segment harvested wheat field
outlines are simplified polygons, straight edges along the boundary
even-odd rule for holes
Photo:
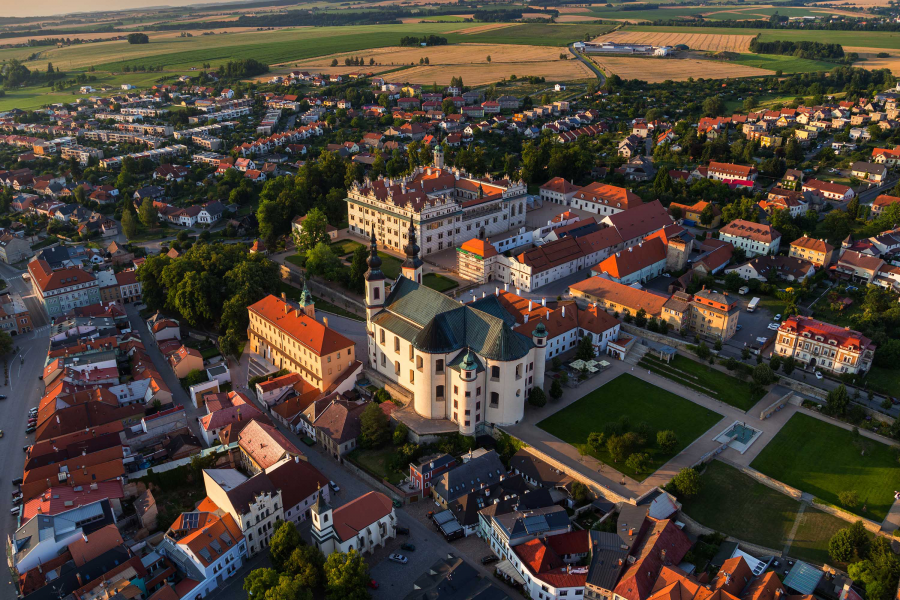
[[[629,57],[592,56],[591,58],[605,71],[619,75],[622,79],[639,79],[652,84],[668,80],[683,81],[691,77],[695,78],[718,79],[770,75],[772,71],[725,62],[694,59],[668,59]]]
[[[587,6],[582,7],[576,6],[566,6],[557,8],[560,14],[568,14],[587,13],[591,12],[591,7]]]
[[[335,54],[292,63],[291,67],[328,72],[332,61],[336,59],[340,67],[335,68],[335,72],[345,72],[348,68],[343,66],[345,58],[361,56],[367,65],[358,70],[377,72],[388,70],[394,66],[414,63],[418,65],[420,58],[428,57],[430,65],[417,66],[397,73],[398,80],[420,83],[448,84],[453,76],[462,76],[467,85],[479,85],[494,82],[514,74],[518,76],[542,76],[553,82],[592,77],[590,70],[581,62],[573,59],[562,60],[558,57],[565,51],[555,47],[489,44],[457,44],[453,45],[421,48],[387,47],[366,51]],[[369,66],[369,58],[374,58],[376,65]]]
[[[680,44],[686,45],[691,49],[717,51],[741,52],[749,52],[749,46],[752,39],[751,35],[729,35],[694,33],[618,31],[600,36],[592,41],[599,42],[606,41],[620,43],[633,43],[674,46]]]
[[[877,58],[876,53],[886,52],[882,49],[845,47],[845,51],[852,52],[857,52],[864,61],[857,62],[852,66],[868,69],[890,69],[894,75],[900,74],[900,56],[894,52],[888,58]],[[869,52],[860,52],[862,51],[871,51]]]

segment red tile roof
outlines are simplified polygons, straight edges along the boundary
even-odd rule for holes
[[[747,179],[758,170],[751,166],[738,165],[729,163],[710,162],[708,168],[708,172],[717,172],[728,178],[737,179]]]
[[[666,261],[666,246],[659,237],[655,237],[616,253],[610,256],[592,268],[593,273],[607,274],[614,279],[620,279],[632,274],[657,263]]]
[[[73,286],[96,282],[96,278],[91,274],[84,271],[78,268],[69,268],[53,271],[45,260],[33,260],[28,265],[29,273],[43,293]]]
[[[616,186],[594,182],[582,188],[576,193],[575,198],[626,210],[642,205],[643,201],[638,195],[624,188]]]
[[[781,233],[773,228],[769,225],[760,224],[740,219],[736,219],[720,229],[720,235],[725,234],[737,237],[748,239],[762,243],[769,244],[773,242],[781,237]]]
[[[125,543],[116,525],[109,524],[92,533],[77,539],[67,547],[76,565],[80,567],[107,551]]]
[[[332,515],[335,532],[342,541],[349,540],[357,536],[359,532],[391,513],[393,509],[391,500],[384,494],[372,491],[338,508],[334,509]]]
[[[827,253],[834,250],[833,246],[822,240],[807,237],[804,236],[797,239],[790,244],[791,246],[823,253]],[[900,201],[900,197],[896,200]]]
[[[669,519],[658,521],[647,516],[644,526],[645,531],[634,553],[635,560],[622,576],[614,591],[618,595],[628,600],[644,600],[650,596],[657,576],[665,563],[679,564],[693,543],[676,525],[674,521]]]
[[[272,295],[270,295],[247,308],[249,311],[255,313],[268,322],[278,330],[283,332],[312,351],[318,356],[325,356],[355,345],[353,342],[333,329],[329,328],[303,313],[298,311],[287,303]]]
[[[239,447],[263,470],[275,464],[287,454],[294,456],[303,456],[302,452],[292,443],[274,426],[266,425],[254,420],[243,429],[238,436]]]
[[[780,332],[794,332],[800,335],[807,333],[814,339],[818,336],[823,337],[826,342],[835,341],[837,346],[851,351],[866,350],[874,351],[875,347],[870,339],[857,331],[816,320],[808,317],[796,315],[786,318],[779,327]]]

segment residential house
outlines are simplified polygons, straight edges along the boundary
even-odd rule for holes
[[[199,350],[183,345],[181,345],[175,352],[168,356],[168,363],[177,377],[181,379],[187,376],[191,371],[198,370],[203,371],[203,357]]]
[[[823,240],[816,239],[803,236],[793,241],[790,245],[789,256],[807,261],[820,268],[825,267],[831,264],[834,248],[829,244]]]
[[[388,540],[396,537],[396,517],[391,499],[379,492],[369,492],[334,510],[321,495],[312,509],[312,533],[313,545],[327,556],[333,552],[348,552],[353,549],[362,554],[374,552],[377,547],[384,547]]]
[[[50,317],[66,313],[77,307],[86,306],[100,302],[99,290],[97,280],[93,275],[77,268],[70,267],[53,271],[45,260],[31,260],[28,266],[28,270],[35,295],[39,298]]]
[[[726,273],[735,272],[746,281],[753,279],[765,282],[770,281],[785,280],[791,282],[802,282],[815,274],[815,268],[812,263],[802,259],[790,256],[777,256],[761,255],[753,258],[743,264],[734,266],[726,269]]]
[[[871,340],[859,332],[799,315],[794,315],[785,319],[778,328],[774,353],[784,357],[792,357],[802,366],[814,370],[827,370],[837,374],[867,372],[871,367],[876,347]]]
[[[719,239],[730,243],[736,248],[742,248],[749,257],[760,254],[774,254],[778,252],[781,238],[781,233],[770,226],[751,222],[740,219],[736,219],[719,230]]]

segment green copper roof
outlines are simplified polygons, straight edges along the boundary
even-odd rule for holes
[[[470,349],[480,356],[490,360],[514,360],[525,356],[534,345],[531,339],[512,330],[510,324],[502,318],[452,299],[436,291],[400,276],[386,300],[386,309],[374,317],[374,322],[411,342],[415,348],[428,353],[448,353],[457,350]]]

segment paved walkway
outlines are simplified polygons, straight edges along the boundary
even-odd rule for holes
[[[567,389],[560,401],[549,403],[540,409],[527,408],[524,420],[516,425],[504,428],[511,434],[624,497],[636,498],[656,487],[664,485],[682,468],[692,466],[703,456],[721,445],[712,439],[736,421],[745,422],[762,432],[760,436],[744,455],[730,448],[724,451],[730,460],[747,466],[799,407],[789,405],[768,419],[760,421],[758,417],[762,409],[774,401],[774,394],[769,394],[746,413],[728,404],[696,392],[668,379],[623,362],[614,361],[605,371],[576,389]],[[658,470],[640,483],[590,456],[582,456],[575,447],[538,428],[537,423],[602,386],[623,373],[627,373],[680,396],[723,416],[721,420]]]

